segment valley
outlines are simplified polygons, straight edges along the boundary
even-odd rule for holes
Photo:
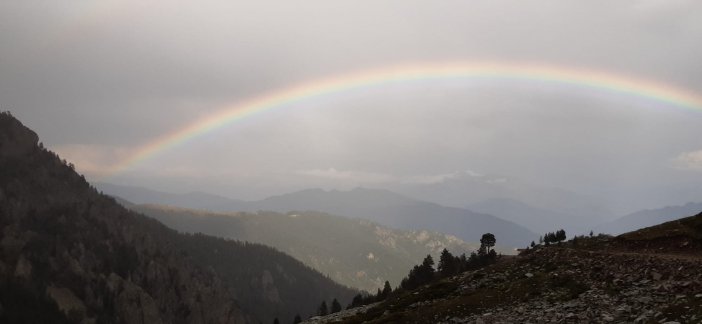
[[[129,208],[158,220],[171,228],[184,232],[198,233],[268,245],[290,255],[341,284],[371,292],[381,289],[386,280],[397,286],[407,270],[429,254],[435,257],[445,248],[458,254],[464,253],[468,254],[477,249],[478,245],[465,242],[453,236],[426,231],[406,231],[392,229],[363,219],[351,219],[318,212],[298,212],[292,211],[285,214],[274,212],[238,213],[217,213],[153,205],[137,205]],[[514,253],[509,249],[502,249],[503,253]]]

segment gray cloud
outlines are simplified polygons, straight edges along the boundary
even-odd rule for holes
[[[518,60],[605,71],[654,80],[700,94],[702,90],[702,2],[684,1],[556,1],[443,2],[385,1],[360,5],[356,2],[241,2],[207,1],[193,5],[164,2],[0,2],[0,108],[10,110],[39,133],[45,143],[70,159],[91,178],[102,174],[109,162],[129,155],[130,150],[233,103],[307,80],[405,62],[457,60]],[[468,169],[485,174],[502,174],[577,191],[620,197],[632,206],[654,203],[646,194],[655,191],[660,203],[676,203],[681,195],[666,196],[653,188],[689,187],[689,182],[702,180],[700,173],[682,169],[697,155],[679,155],[698,150],[702,114],[639,98],[558,85],[497,80],[489,82],[438,81],[390,86],[313,99],[288,107],[257,115],[178,146],[111,179],[115,181],[181,191],[204,190],[250,198],[314,186],[332,188],[409,181],[430,181]]]
[[[672,160],[676,167],[686,170],[702,171],[702,150],[696,150],[698,151],[685,152],[680,154]]]

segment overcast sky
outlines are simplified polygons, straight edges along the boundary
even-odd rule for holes
[[[488,82],[438,81],[391,85],[312,99],[245,119],[171,149],[106,180],[99,177],[107,166],[128,156],[133,149],[233,103],[314,79],[404,63],[490,60],[542,63],[647,79],[702,95],[702,2],[698,1],[400,1],[235,1],[175,3],[171,1],[2,1],[0,7],[0,109],[10,111],[38,133],[46,145],[71,161],[91,179],[178,192],[200,190],[249,199],[305,188],[393,187],[400,183],[435,182],[457,172],[502,175],[585,193],[620,194],[646,208],[652,203],[679,203],[702,196],[702,108],[685,109],[636,97],[554,84],[492,80]]]

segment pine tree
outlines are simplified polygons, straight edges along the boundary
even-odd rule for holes
[[[549,232],[544,235],[544,241],[545,245],[549,245],[552,243],[557,243],[556,234],[552,232]]]
[[[470,257],[469,255],[468,263],[475,265],[478,261],[479,258],[477,253],[475,252],[471,252]]]
[[[355,296],[354,297],[351,303],[347,308],[348,309],[355,308],[363,305],[363,297],[360,293]]]
[[[389,281],[386,281],[382,292],[382,300],[387,299],[388,296],[392,293],[392,289],[390,285]]]
[[[531,248],[532,246],[532,248],[536,246],[534,245],[536,245],[534,241],[532,241],[530,245]]]
[[[435,271],[433,267],[434,263],[433,259],[431,255],[427,255],[423,261],[422,265],[420,266],[420,270],[419,277],[420,285],[428,283],[433,278]]]
[[[422,266],[422,267],[433,270],[433,268],[434,262],[432,257],[430,256],[432,255],[427,255],[423,261]]]
[[[302,322],[302,320],[299,314],[296,314],[293,321],[293,324],[297,324]]]
[[[415,265],[409,273],[407,277],[402,280],[400,285],[403,289],[412,290],[420,286],[429,282],[433,279],[435,271],[433,267],[434,262],[431,256],[428,254],[421,265]]]
[[[318,315],[323,316],[328,315],[328,308],[326,302],[327,301],[322,301],[322,302],[318,309]]]
[[[459,267],[458,272],[462,272],[466,270],[468,267],[468,260],[465,254],[466,253],[462,253],[460,257],[457,262],[458,262]]]
[[[369,294],[364,297],[362,302],[361,305],[367,305],[372,303],[376,301],[375,298],[376,300],[375,296]]]
[[[339,312],[343,309],[342,308],[340,304],[336,298],[334,298],[332,302],[331,309],[331,314]]]
[[[445,247],[441,253],[439,263],[437,268],[439,272],[442,276],[450,276],[456,273],[456,268],[455,259],[453,255],[452,255]]]
[[[483,234],[480,240],[481,246],[482,247],[484,246],[489,253],[490,249],[490,248],[494,246],[496,242],[495,236],[493,234],[489,233],[484,233],[486,234]]]

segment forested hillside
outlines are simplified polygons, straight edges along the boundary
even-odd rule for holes
[[[285,214],[274,212],[240,213],[218,213],[155,205],[130,206],[130,208],[155,218],[170,227],[180,231],[196,233],[200,232],[210,235],[264,244],[275,247],[343,284],[372,292],[382,287],[386,279],[396,286],[406,273],[406,269],[419,262],[428,254],[438,258],[440,251],[445,248],[457,254],[469,253],[477,248],[477,244],[469,244],[453,236],[426,231],[411,231],[391,229],[366,220],[341,217],[318,212],[289,212]]]
[[[169,229],[157,221],[127,210],[110,197],[100,194],[75,172],[72,165],[41,146],[36,135],[8,113],[0,113],[0,283],[1,323],[19,322],[58,323],[62,322],[139,323],[227,323],[272,322],[275,317],[288,321],[298,313],[304,317],[313,314],[319,301],[336,298],[347,303],[356,292],[339,285],[290,257],[271,248],[199,235],[185,235]]]

